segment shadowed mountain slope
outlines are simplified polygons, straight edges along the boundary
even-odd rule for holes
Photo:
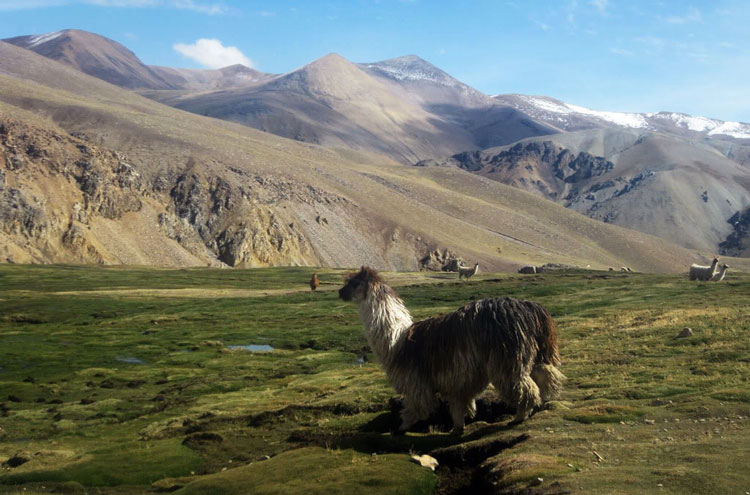
[[[657,132],[613,127],[572,132],[525,140],[511,146],[458,154],[448,159],[431,163],[455,165],[481,175],[540,195],[594,218],[662,237],[689,248],[719,253],[719,246],[734,229],[727,220],[750,203],[750,169],[728,158],[709,143],[692,141],[673,135]]]
[[[231,123],[190,114],[154,102],[17,47],[0,42],[0,109],[3,174],[0,206],[2,259],[20,262],[75,261],[183,265],[210,263],[240,266],[307,264],[413,269],[425,251],[448,248],[488,269],[508,269],[526,262],[556,262],[595,267],[625,264],[641,270],[678,271],[703,257],[654,237],[598,222],[526,192],[457,169],[405,167],[382,156],[345,149],[329,149],[288,140]]]

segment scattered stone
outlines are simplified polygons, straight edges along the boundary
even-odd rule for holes
[[[536,478],[530,482],[529,486],[538,486],[542,484],[544,480],[543,478],[539,477]]]
[[[426,455],[412,455],[411,460],[416,463],[433,471],[438,467],[438,461],[434,458],[430,456],[425,454]]]
[[[22,402],[22,399],[15,395],[8,395],[7,400],[11,402],[15,402],[17,403]]]
[[[110,380],[105,380],[101,382],[99,386],[102,388],[113,389],[114,387],[114,383]]]
[[[677,338],[683,338],[695,335],[690,327],[684,327],[680,333],[678,334]]]
[[[651,425],[655,424],[655,420],[651,419],[648,419],[644,420],[645,425],[646,424],[650,424]]]

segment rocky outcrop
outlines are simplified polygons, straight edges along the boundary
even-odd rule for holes
[[[733,231],[729,234],[725,240],[719,244],[720,254],[728,256],[746,256],[750,255],[750,207],[743,210],[738,211],[728,219],[728,223],[733,226]]]
[[[442,251],[436,249],[427,253],[426,255],[419,260],[420,269],[424,270],[437,271],[458,272],[459,267],[464,264],[464,260],[456,255],[453,251],[446,249]]]
[[[136,215],[126,222],[142,226],[147,212],[156,212],[146,229],[132,239],[109,239],[107,244],[150,242],[159,244],[158,237],[163,236],[162,245],[170,239],[192,256],[212,264],[234,266],[315,263],[315,251],[295,214],[295,204],[328,210],[353,206],[345,199],[313,186],[278,177],[249,174],[239,169],[228,169],[225,176],[205,172],[210,169],[194,157],[181,167],[173,165],[145,178],[124,154],[98,147],[87,141],[84,135],[76,136],[35,127],[16,121],[5,121],[0,124],[0,210],[0,233],[6,234],[14,246],[29,246],[38,261],[118,262],[121,258],[117,252],[107,252],[98,236],[103,231],[110,236],[122,230],[126,215]],[[13,262],[13,257],[7,249],[1,254]],[[117,224],[101,224],[102,218]]]

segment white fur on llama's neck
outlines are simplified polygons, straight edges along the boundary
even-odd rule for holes
[[[360,302],[359,307],[360,317],[365,328],[368,342],[382,362],[387,361],[390,352],[399,341],[413,322],[411,315],[401,299],[390,291],[384,290],[382,286],[378,284],[370,287],[366,299]]]

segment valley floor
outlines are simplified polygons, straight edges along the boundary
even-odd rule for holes
[[[481,273],[466,283],[447,273],[385,273],[384,278],[395,287],[417,319],[452,310],[472,299],[508,295],[541,302],[557,319],[566,384],[561,398],[520,426],[509,426],[510,413],[486,394],[477,417],[460,437],[448,435],[442,415],[404,436],[391,436],[398,402],[365,342],[355,307],[336,298],[343,271],[318,269],[321,286],[314,294],[309,289],[310,267],[242,270],[0,265],[0,493],[89,493],[118,494],[169,491],[182,494],[350,493],[612,493],[738,493],[750,492],[750,275],[731,273],[722,283],[695,283],[682,276],[576,271],[524,276]],[[431,454],[442,463],[435,473],[409,461],[410,454]],[[684,327],[691,327],[691,336],[677,338]]]

